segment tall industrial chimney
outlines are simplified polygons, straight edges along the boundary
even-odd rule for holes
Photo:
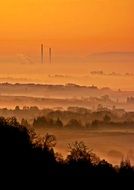
[[[50,65],[52,61],[52,50],[53,49],[49,48],[49,61]]]
[[[44,46],[45,45],[41,44],[41,64],[45,63],[44,62]]]

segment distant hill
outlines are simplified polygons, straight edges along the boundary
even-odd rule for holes
[[[83,86],[75,84],[70,83],[63,85],[43,84],[36,84],[32,83],[26,84],[17,83],[13,84],[9,83],[0,83],[0,95],[15,96],[21,96],[47,98],[81,98],[94,97],[98,97],[106,95],[109,95],[110,97],[117,98],[121,98],[123,99],[127,97],[128,96],[134,96],[134,91],[123,91],[119,90],[115,91],[107,87],[102,88],[98,88],[98,87],[93,85],[89,86]]]
[[[115,91],[107,87],[103,88],[99,88],[95,86],[82,86],[75,84],[70,83],[65,85],[59,85],[37,84],[33,84],[35,83],[27,84],[22,84],[18,83],[14,84],[6,83],[0,83],[0,107],[14,108],[17,104],[18,105],[22,107],[25,106],[39,106],[40,108],[49,107],[61,107],[65,108],[71,106],[76,106],[85,107],[90,109],[94,109],[99,105],[103,105],[104,107],[108,107],[113,108],[111,107],[116,106],[119,108],[123,108],[126,110],[133,110],[134,105],[133,100],[134,95],[134,91],[125,91],[119,90]],[[128,97],[133,101],[129,101],[129,105],[127,102]]]
[[[88,56],[87,59],[88,60],[94,62],[99,62],[97,61],[102,62],[120,62],[125,63],[130,62],[134,62],[134,52],[104,52],[100,53],[94,53]]]

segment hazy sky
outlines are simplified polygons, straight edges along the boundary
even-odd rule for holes
[[[109,86],[113,88],[118,88],[133,89],[134,77],[134,53],[128,53],[130,52],[134,52],[134,24],[133,20],[134,16],[134,0],[3,0],[0,4],[0,62],[1,66],[0,71],[1,82],[3,79],[10,81],[10,77],[25,78],[30,78],[38,79],[37,82],[51,82],[55,83],[70,82],[74,82],[82,84],[88,84],[92,83],[101,86]],[[38,64],[38,67],[32,66],[24,67],[24,64],[18,65],[18,61],[20,63],[39,63],[40,60],[40,44],[44,42],[45,48],[45,54],[49,47],[52,47],[53,55],[53,62],[59,64],[49,68],[47,66],[42,67]],[[116,75],[97,76],[84,77],[89,76],[90,72],[96,70],[103,71],[109,73],[113,72],[120,73],[132,73],[127,77],[122,74],[122,77]],[[52,75],[58,74],[71,75],[81,75],[79,76],[70,78],[66,77],[58,78],[48,77],[50,73]],[[114,52],[115,53],[106,54],[99,54],[99,52]],[[91,64],[95,58],[97,64]],[[82,64],[77,66],[69,63]],[[89,62],[86,66],[82,63]],[[6,62],[10,63],[7,68]],[[64,66],[60,65],[65,62]],[[90,53],[93,56],[89,57]],[[111,61],[107,63],[109,59]]]
[[[5,0],[1,1],[0,8],[0,49],[1,55],[25,53],[28,54],[36,54],[38,50],[38,46],[42,41],[48,46],[52,46],[57,55],[85,55],[93,52],[114,51],[134,51],[134,24],[133,20],[134,16],[134,0]]]

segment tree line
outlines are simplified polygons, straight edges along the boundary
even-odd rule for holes
[[[58,110],[50,109],[42,109],[42,110],[35,106],[31,107],[23,107],[21,110],[19,106],[16,106],[16,108],[12,110],[13,109],[10,110],[6,108],[1,108],[0,111],[0,115],[7,118],[8,117],[16,117],[22,124],[34,126],[41,126],[54,127],[58,127],[63,128],[61,127],[76,128],[93,128],[93,129],[97,127],[108,127],[106,126],[113,127],[133,127],[134,125],[134,112],[125,112],[124,110],[120,109],[119,110],[114,108],[113,110],[103,110],[99,108],[97,111],[92,111],[86,108],[78,107],[70,107],[66,110],[59,110],[60,108],[57,108]]]
[[[49,128],[66,129],[99,129],[104,128],[108,129],[115,128],[125,128],[123,129],[132,128],[130,129],[134,128],[134,121],[125,121],[115,122],[111,121],[111,120],[110,116],[106,114],[101,121],[96,119],[90,122],[82,123],[83,122],[79,119],[80,120],[75,119],[71,119],[66,122],[68,123],[64,123],[59,117],[56,119],[50,118],[44,116],[40,116],[36,118],[35,117],[31,126],[33,126],[35,128],[41,128],[39,127],[45,128]],[[21,124],[25,126],[30,126],[30,125],[27,120],[23,119],[22,118]]]

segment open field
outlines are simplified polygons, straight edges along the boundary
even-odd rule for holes
[[[102,130],[100,131],[80,130],[70,130],[62,129],[64,130],[58,129],[39,129],[35,131],[42,136],[47,133],[55,135],[57,140],[57,144],[55,149],[59,152],[66,156],[68,151],[68,144],[73,142],[77,140],[78,141],[82,141],[86,144],[89,149],[93,149],[93,152],[97,154],[100,158],[103,158],[110,162],[114,164],[119,164],[122,158],[128,158],[130,159],[132,164],[134,164],[134,131],[107,131]]]

